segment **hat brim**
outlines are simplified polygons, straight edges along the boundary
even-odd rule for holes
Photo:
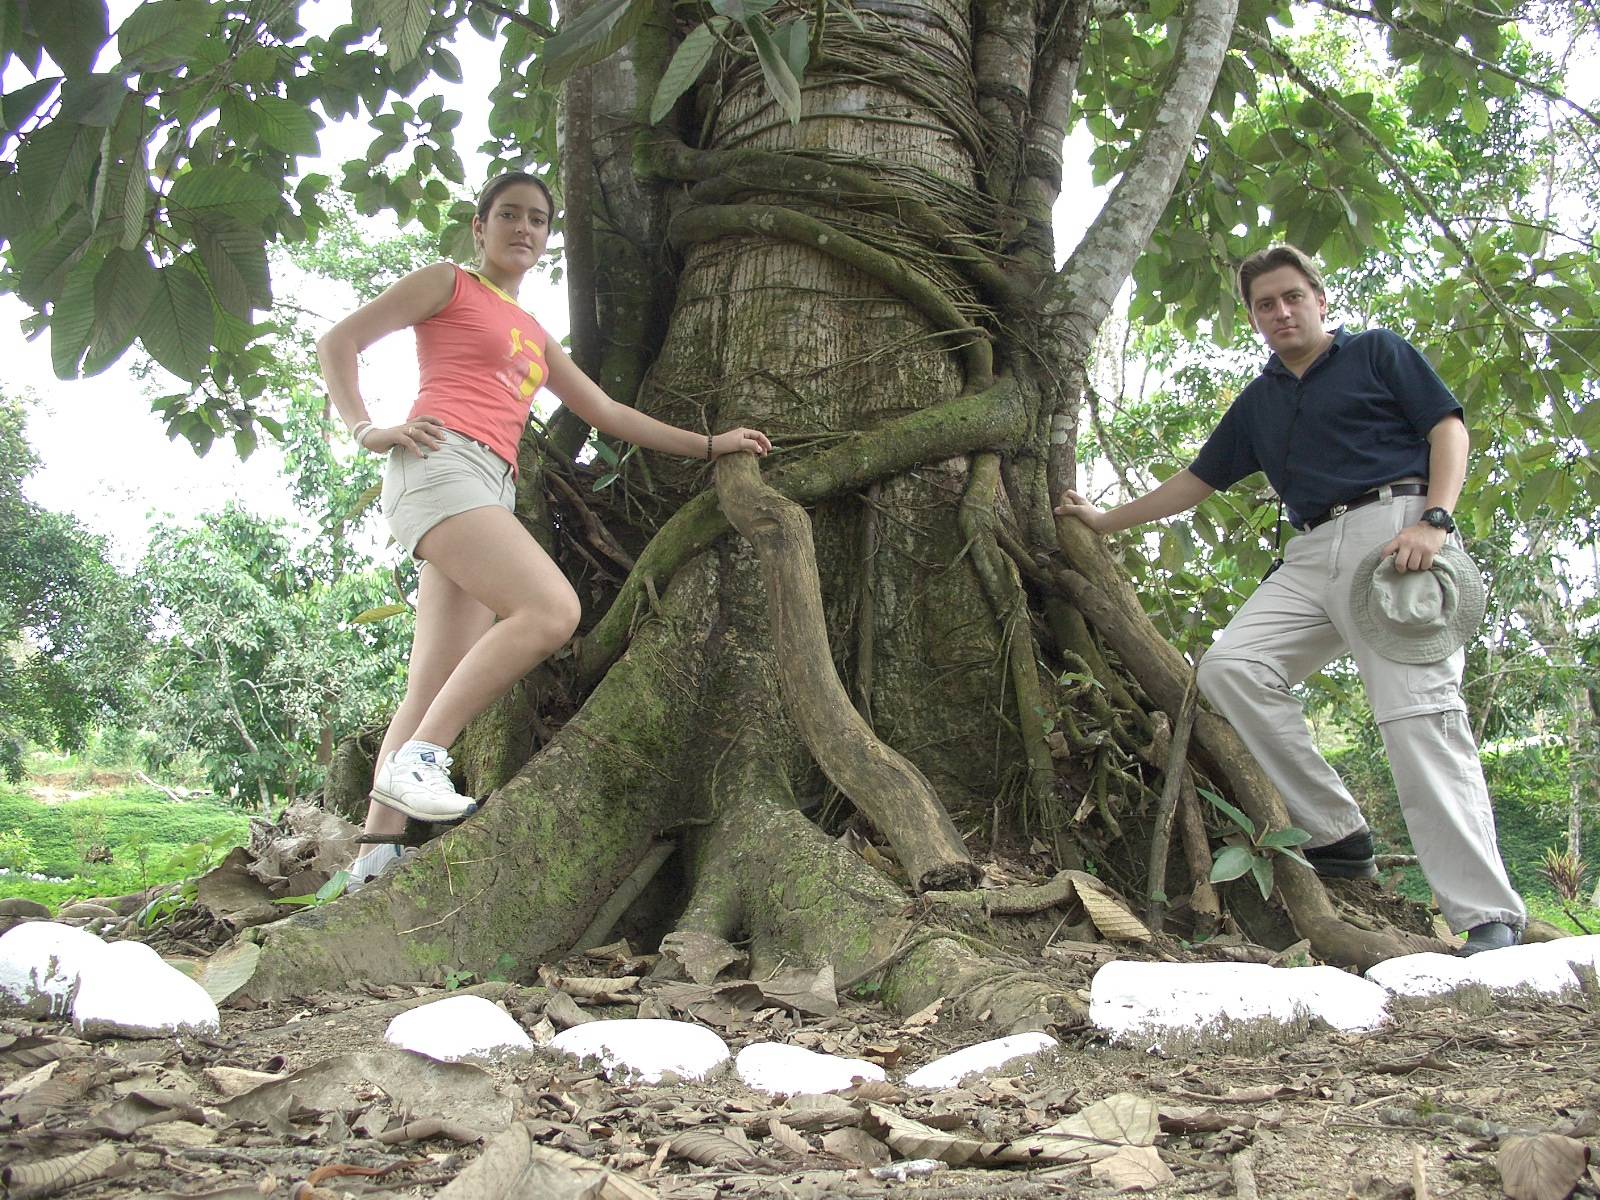
[[[1473,636],[1483,619],[1486,609],[1486,592],[1481,576],[1469,555],[1457,545],[1448,541],[1435,558],[1432,571],[1447,574],[1453,582],[1457,600],[1442,629],[1416,637],[1408,637],[1376,619],[1372,598],[1373,576],[1384,559],[1383,546],[1376,547],[1364,557],[1356,569],[1351,582],[1351,607],[1354,624],[1365,640],[1380,654],[1392,661],[1414,665],[1438,662],[1446,658]]]

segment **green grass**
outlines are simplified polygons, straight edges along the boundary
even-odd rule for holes
[[[88,796],[47,804],[36,798],[28,784],[48,781],[52,787],[75,786],[85,767],[81,764],[58,764],[58,768],[30,778],[20,787],[0,783],[0,865],[63,878],[68,882],[52,884],[0,874],[0,897],[21,896],[55,906],[83,897],[123,895],[194,874],[199,856],[188,850],[198,844],[211,842],[213,849],[242,843],[248,837],[248,815],[210,798],[174,802],[154,787],[129,783],[102,789]],[[107,853],[109,861],[91,861]]]

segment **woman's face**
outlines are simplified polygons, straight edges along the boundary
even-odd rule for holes
[[[530,183],[515,183],[502,188],[495,196],[486,217],[474,217],[473,229],[485,266],[492,265],[513,273],[524,273],[534,266],[544,251],[549,234],[550,214],[545,193],[537,185]]]

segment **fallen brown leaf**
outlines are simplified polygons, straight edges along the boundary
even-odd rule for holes
[[[1582,1142],[1555,1133],[1543,1133],[1527,1137],[1514,1137],[1506,1139],[1499,1152],[1498,1161],[1504,1193],[1512,1200],[1567,1200],[1584,1174],[1588,1161],[1588,1149]]]

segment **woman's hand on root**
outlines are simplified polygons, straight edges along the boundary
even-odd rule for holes
[[[387,427],[373,427],[366,431],[362,439],[363,447],[375,453],[382,454],[399,447],[421,457],[443,445],[445,426],[434,417],[422,416],[395,426]]]
[[[771,441],[762,431],[741,427],[713,436],[712,447],[713,458],[718,458],[726,454],[746,452],[754,454],[758,457],[765,456],[771,449]]]

